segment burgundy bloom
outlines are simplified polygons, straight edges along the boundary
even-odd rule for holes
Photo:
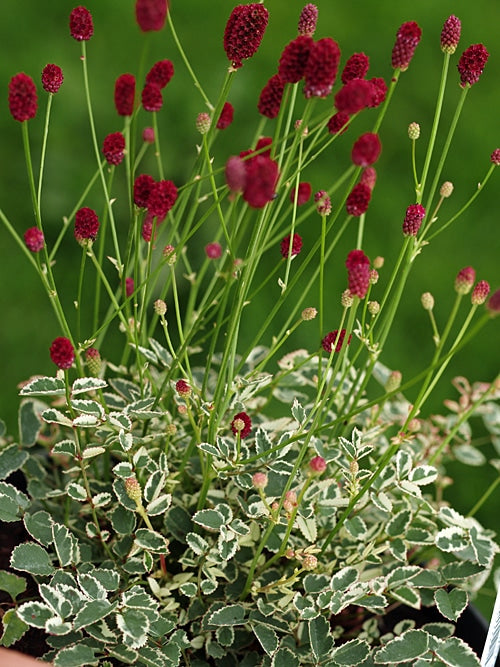
[[[234,112],[234,108],[232,104],[228,102],[225,102],[218,120],[216,124],[217,129],[221,130],[225,129],[230,126],[233,121]]]
[[[316,203],[316,208],[318,213],[323,216],[327,216],[330,215],[332,207],[331,204],[331,200],[327,192],[323,190],[317,191],[314,196],[314,200]]]
[[[121,75],[116,79],[114,93],[114,100],[117,113],[122,116],[131,116],[134,110],[135,90],[136,84],[135,77],[129,73]]]
[[[244,189],[246,182],[246,163],[240,156],[231,156],[228,160],[225,167],[225,176],[227,185],[232,192],[238,192]]]
[[[497,166],[500,165],[500,148],[496,148],[492,153],[490,157],[490,161]]]
[[[421,38],[421,30],[416,22],[411,21],[402,24],[398,30],[396,36],[396,40],[392,52],[392,67],[403,71],[407,69]]]
[[[316,6],[311,3],[306,4],[301,12],[298,23],[298,34],[301,35],[311,36],[312,37],[316,29],[318,14],[318,10]]]
[[[154,217],[148,212],[142,224],[141,231],[141,235],[144,241],[148,244],[151,240],[153,235],[153,225]]]
[[[362,52],[358,53],[354,53],[347,61],[342,72],[341,77],[342,83],[345,84],[349,81],[356,78],[363,79],[367,74],[369,67],[369,58],[365,53]]]
[[[351,157],[352,161],[355,165],[365,167],[372,165],[377,161],[381,151],[381,144],[378,135],[374,133],[365,133],[359,137],[352,147]]]
[[[368,166],[363,171],[361,175],[360,182],[367,185],[372,191],[376,183],[377,174],[375,168]]]
[[[135,9],[137,22],[140,28],[143,32],[154,31],[160,31],[164,26],[168,9],[167,0],[137,0]]]
[[[453,54],[455,51],[460,39],[461,31],[461,21],[456,16],[452,15],[445,21],[442,30],[440,40],[441,49],[444,53]]]
[[[368,208],[370,202],[372,190],[366,183],[360,182],[352,189],[346,200],[346,210],[349,215],[358,217],[365,213]]]
[[[407,207],[405,217],[403,223],[403,234],[406,236],[416,236],[419,230],[426,213],[425,208],[419,204],[414,204]]]
[[[264,156],[270,157],[271,153],[272,137],[263,137],[265,136],[259,138],[256,145],[254,152]],[[266,146],[268,150],[262,151]]]
[[[321,343],[323,348],[327,353],[331,353],[336,340],[335,352],[340,352],[342,348],[344,341],[346,333],[346,329],[342,329],[339,334],[338,328],[331,332],[330,332],[323,338]],[[347,342],[347,345],[349,345],[353,335],[349,335]]]
[[[78,243],[82,244],[88,241],[95,241],[99,228],[99,222],[98,217],[94,210],[87,207],[83,207],[76,212],[75,218],[74,235]]]
[[[141,174],[135,178],[134,185],[134,202],[138,207],[142,208],[146,208],[150,193],[153,186],[155,182],[152,176],[145,174]]]
[[[468,85],[472,85],[478,81],[488,60],[489,54],[483,44],[473,44],[464,51],[457,66],[460,76],[460,83],[461,87],[465,87]]]
[[[47,64],[43,69],[41,78],[42,86],[46,92],[54,94],[57,93],[63,82],[63,74],[62,69],[58,66],[54,64]]]
[[[311,48],[305,71],[305,81],[304,94],[306,98],[315,97],[319,97],[323,98],[330,94],[336,78],[340,57],[340,50],[338,44],[332,39],[328,37],[319,40],[312,45]]]
[[[323,473],[327,468],[327,464],[325,460],[322,456],[315,456],[310,460],[309,464],[309,468],[310,472],[314,475],[319,475]]]
[[[205,250],[206,256],[210,259],[219,259],[222,255],[222,246],[217,242],[213,242],[205,245]]]
[[[348,128],[347,124],[350,117],[348,113],[344,112],[338,112],[329,119],[327,125],[327,129],[330,134],[344,133]]]
[[[171,80],[174,74],[174,68],[173,63],[169,60],[165,59],[155,63],[151,68],[146,76],[146,83],[152,83],[157,85],[161,89],[165,87]]]
[[[78,41],[87,41],[92,37],[94,29],[93,26],[92,16],[88,9],[82,6],[79,6],[72,10],[69,21],[70,33],[73,38]]]
[[[387,85],[385,81],[382,77],[373,77],[367,81],[372,85],[372,98],[370,103],[368,106],[371,108],[375,108],[381,104],[385,100],[387,93]]]
[[[300,182],[298,188],[297,201],[297,205],[300,206],[306,204],[310,198],[312,193],[312,188],[310,183],[306,182]],[[290,199],[294,204],[295,200],[295,188],[292,188],[290,195]]]
[[[459,294],[463,295],[467,294],[471,291],[476,277],[476,273],[473,267],[467,266],[469,267],[465,267],[459,271],[456,277],[454,285],[455,291]]]
[[[69,369],[73,363],[75,356],[75,352],[71,341],[65,337],[57,337],[52,343],[49,350],[51,359],[56,366],[61,369]]]
[[[278,74],[284,83],[295,83],[299,81],[303,78],[311,49],[315,43],[311,36],[300,35],[293,40],[284,48],[279,61]]]
[[[25,231],[24,236],[25,245],[31,252],[36,253],[40,252],[44,246],[44,237],[43,233],[39,228],[35,227],[31,227]]]
[[[490,312],[492,316],[497,316],[500,312],[500,289],[493,293],[493,294],[488,301],[487,308]]]
[[[181,379],[176,382],[175,387],[176,392],[183,398],[186,398],[190,396],[192,392],[192,390],[190,386],[185,380]]]
[[[145,143],[153,144],[155,141],[155,137],[154,128],[150,127],[145,127],[142,133],[142,138]]]
[[[268,23],[268,10],[263,4],[257,3],[253,3],[245,5],[239,5],[234,8],[226,24],[224,35],[224,49],[228,58],[231,62],[234,69],[242,67],[242,60],[252,57],[256,52],[259,47]]]
[[[370,263],[368,258],[362,250],[354,250],[349,253],[345,263],[348,273],[348,288],[351,296],[357,296],[363,299],[368,290],[370,283]]]
[[[125,138],[121,132],[116,132],[107,135],[104,140],[102,150],[107,162],[112,165],[119,165],[122,161],[124,157],[125,143]]]
[[[247,161],[246,166],[246,180],[243,192],[243,198],[252,208],[261,208],[274,199],[275,193],[275,189],[279,175],[277,163],[266,155],[260,154]]]
[[[283,258],[288,258],[290,252],[291,256],[299,255],[302,247],[302,239],[299,234],[295,233],[293,236],[291,254],[290,251],[290,235],[286,236],[281,242],[280,247],[281,254]]]
[[[246,437],[250,434],[251,430],[252,423],[250,418],[247,413],[241,412],[236,414],[231,422],[231,430],[235,436],[239,434],[240,438],[242,439]]]
[[[129,277],[128,276],[125,280],[125,293],[127,298],[131,296],[133,294],[135,287],[133,278]]]
[[[371,106],[374,95],[374,88],[372,83],[363,79],[353,79],[343,86],[336,94],[334,100],[337,111],[346,113],[352,115],[367,107]]]
[[[271,119],[276,118],[279,112],[284,90],[284,84],[281,78],[278,74],[274,74],[268,81],[262,90],[260,94],[257,106],[259,113]]]
[[[176,186],[171,180],[162,180],[154,183],[151,188],[147,203],[148,212],[153,216],[157,217],[159,222],[161,222],[174,205],[176,201],[178,193]]]
[[[475,286],[472,292],[471,297],[471,303],[474,305],[479,305],[483,304],[486,300],[489,294],[490,290],[490,286],[488,282],[484,280],[480,280]]]
[[[14,119],[21,122],[34,118],[37,111],[37,96],[36,87],[31,77],[24,73],[18,73],[12,77],[9,83],[8,103],[10,112]]]
[[[163,104],[163,100],[161,90],[159,86],[153,83],[146,83],[142,91],[141,97],[142,105],[145,110],[149,112],[156,112],[161,109]]]

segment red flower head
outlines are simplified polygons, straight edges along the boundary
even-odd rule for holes
[[[135,77],[131,74],[127,73],[121,75],[116,79],[114,93],[114,100],[117,113],[122,116],[131,116],[134,110],[135,90],[136,84]]]
[[[467,48],[462,55],[457,66],[460,76],[460,84],[462,88],[472,85],[478,81],[483,71],[489,56],[489,53],[483,44],[474,44]]]
[[[271,153],[272,137],[263,136],[258,139],[255,148],[255,150],[256,154],[260,150],[259,155],[270,157]],[[266,146],[268,150],[262,151]]]
[[[174,74],[174,68],[173,63],[169,60],[165,59],[155,63],[146,76],[146,83],[152,83],[157,85],[161,89],[165,87],[171,80]]]
[[[351,157],[352,161],[355,165],[365,167],[372,165],[377,161],[381,151],[381,144],[378,135],[374,133],[365,133],[359,137],[352,147]]]
[[[234,8],[226,24],[224,36],[224,49],[228,58],[231,62],[234,69],[242,67],[242,60],[250,58],[255,54],[259,47],[268,23],[268,10],[263,4],[257,3],[253,3],[245,5],[239,5]]]
[[[425,208],[419,204],[415,204],[408,206],[403,223],[403,234],[406,236],[416,236],[419,230],[426,213]]]
[[[210,259],[219,259],[222,255],[222,246],[217,242],[213,242],[205,245],[205,250],[206,256]]]
[[[149,197],[153,186],[155,182],[152,176],[146,174],[142,174],[137,176],[134,182],[134,202],[138,207],[142,208],[146,208]]]
[[[149,213],[153,216],[157,217],[159,223],[161,222],[174,205],[177,199],[178,192],[177,188],[173,182],[169,180],[163,180],[154,183],[151,187],[150,193],[147,202],[147,208]]]
[[[364,169],[361,175],[360,182],[368,186],[372,191],[375,186],[377,175],[376,170],[372,167],[369,166]]]
[[[31,227],[25,231],[24,236],[25,245],[30,251],[35,253],[39,252],[43,249],[44,245],[44,237],[43,233],[39,228],[35,227]]]
[[[384,79],[380,77],[374,77],[370,79],[369,78],[368,83],[372,84],[372,98],[370,103],[368,106],[371,108],[375,108],[381,104],[385,100],[387,92],[387,85]]]
[[[312,37],[316,29],[318,15],[318,11],[317,7],[313,4],[309,3],[310,4],[305,5],[301,12],[298,23],[298,34]]]
[[[306,98],[315,97],[319,97],[323,98],[329,95],[335,82],[340,58],[340,50],[338,44],[332,39],[328,37],[319,40],[312,45],[306,67],[305,72],[305,81],[304,94]]]
[[[257,106],[259,113],[271,119],[276,118],[279,112],[284,90],[284,83],[279,75],[275,73],[268,81],[261,91]]]
[[[155,142],[155,137],[154,128],[150,127],[145,127],[142,133],[142,138],[145,143],[152,144]]]
[[[141,235],[144,241],[148,244],[151,240],[153,235],[153,225],[154,217],[148,212],[143,222],[141,230]],[[155,236],[156,238],[156,233]]]
[[[468,294],[471,290],[475,281],[476,273],[473,267],[468,266],[460,270],[457,275],[455,281],[454,285],[455,291],[459,294],[463,295]]]
[[[70,33],[73,38],[78,41],[87,41],[92,37],[94,29],[93,26],[92,16],[88,9],[82,6],[79,6],[72,10],[69,21]]]
[[[54,94],[57,93],[63,82],[63,74],[62,69],[58,66],[54,64],[47,64],[43,69],[41,78],[42,86],[46,92]]]
[[[165,23],[168,7],[167,0],[137,0],[135,9],[137,22],[140,28],[143,32],[156,31],[160,31],[163,27]]]
[[[246,163],[240,156],[231,156],[228,160],[225,167],[225,172],[226,182],[229,188],[233,192],[239,192],[244,189],[246,182]]]
[[[421,30],[416,22],[412,21],[401,24],[397,32],[396,39],[392,52],[392,67],[403,71],[407,69],[421,38]]]
[[[231,430],[235,436],[239,434],[240,438],[242,439],[246,437],[250,434],[252,425],[251,420],[247,413],[241,412],[235,415],[231,423]]]
[[[260,154],[246,161],[246,180],[243,191],[243,198],[252,208],[262,208],[275,198],[275,189],[279,175],[277,163],[267,156]]]
[[[492,153],[490,157],[490,161],[497,166],[500,165],[500,148],[496,148]]]
[[[479,305],[483,304],[486,300],[489,294],[490,290],[490,286],[488,282],[484,280],[480,280],[475,286],[472,292],[471,297],[471,303],[474,305]]]
[[[52,343],[49,350],[51,359],[56,366],[61,369],[69,369],[72,365],[75,358],[75,352],[71,341],[65,337],[57,337]]]
[[[332,207],[330,198],[327,192],[323,190],[317,191],[314,196],[314,200],[316,203],[316,208],[318,213],[322,216],[326,216],[330,215]]]
[[[342,72],[341,77],[342,83],[345,84],[349,81],[357,78],[362,79],[366,76],[369,68],[369,58],[365,53],[361,52],[362,53],[354,53],[347,61]]]
[[[374,88],[372,83],[363,79],[353,79],[343,86],[336,94],[334,100],[337,111],[346,113],[352,115],[371,105],[374,97]]]
[[[134,292],[135,287],[134,283],[134,279],[128,276],[125,280],[125,293],[127,298],[131,296]]]
[[[232,104],[228,102],[225,102],[218,120],[216,124],[217,129],[221,130],[225,129],[230,126],[233,121],[234,112],[234,108]]]
[[[284,83],[295,83],[299,81],[303,78],[311,49],[315,43],[311,36],[299,35],[284,48],[279,61],[278,74]]]
[[[444,22],[440,38],[441,49],[444,53],[453,54],[457,47],[460,39],[461,31],[461,21],[456,16],[452,15]]]
[[[498,316],[500,313],[500,288],[490,297],[487,304],[487,308],[492,316]]]
[[[327,129],[330,134],[344,133],[348,128],[347,124],[350,117],[348,113],[344,112],[338,112],[329,119],[327,125]]]
[[[299,234],[295,233],[293,236],[291,255],[292,257],[297,255],[300,253],[302,246],[302,239]],[[283,258],[288,258],[290,251],[290,234],[281,240],[280,248],[281,254]]]
[[[357,296],[363,299],[368,290],[370,283],[370,262],[368,258],[362,250],[353,250],[348,255],[346,262],[346,266],[348,273],[348,288],[351,296]]]
[[[347,198],[346,203],[346,210],[349,215],[358,217],[365,213],[368,208],[370,202],[372,190],[366,183],[361,182],[354,186],[354,187]]]
[[[79,244],[83,244],[95,241],[99,228],[99,221],[97,215],[93,209],[87,207],[83,207],[76,212],[75,218],[74,235]]]
[[[9,83],[8,103],[10,112],[14,119],[21,122],[34,118],[37,111],[37,96],[36,87],[31,77],[23,73],[18,73],[12,77]]]
[[[119,165],[122,161],[124,157],[125,143],[125,138],[121,132],[115,132],[106,136],[103,143],[103,153],[108,163],[112,165]]]
[[[176,392],[183,398],[187,398],[191,395],[192,391],[192,390],[190,386],[185,380],[181,379],[176,382],[175,387]]]
[[[327,353],[331,353],[335,343],[335,352],[339,353],[342,348],[344,341],[346,333],[346,329],[342,329],[339,334],[338,329],[328,333],[323,339],[321,343],[323,348]],[[349,345],[353,335],[349,335],[347,342],[347,345]]]
[[[161,90],[159,86],[153,83],[146,83],[142,91],[141,97],[142,105],[145,110],[149,112],[156,112],[161,109],[163,104],[163,100]]]
[[[309,200],[311,196],[312,192],[312,188],[310,183],[306,182],[300,182],[298,188],[297,201],[297,205],[300,206],[306,204]],[[295,188],[292,188],[290,195],[290,200],[295,203]]]

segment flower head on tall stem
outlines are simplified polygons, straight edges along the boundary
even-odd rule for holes
[[[317,191],[314,196],[314,200],[316,204],[316,209],[319,214],[323,216],[327,216],[330,215],[332,208],[331,200],[327,192],[323,190]]]
[[[460,76],[460,84],[463,88],[477,83],[483,71],[489,57],[489,53],[483,44],[473,44],[464,51],[460,58],[457,66]]]
[[[78,41],[88,41],[92,37],[94,30],[92,16],[89,10],[83,6],[78,6],[71,11],[69,21],[70,33],[73,38]]]
[[[133,194],[134,198],[134,203],[141,208],[146,208],[151,191],[155,181],[149,174],[140,174],[135,178],[134,185],[134,190]]]
[[[157,84],[153,83],[146,83],[142,91],[141,98],[142,105],[144,109],[149,112],[155,112],[159,111],[162,107],[163,103],[163,99],[161,89]]]
[[[298,34],[312,37],[316,29],[317,22],[318,16],[318,10],[317,6],[311,3],[307,3],[304,7],[301,12],[298,23]]]
[[[365,297],[370,284],[370,260],[362,250],[356,249],[349,253],[345,263],[348,273],[348,288],[352,296],[358,296],[360,299]]]
[[[353,79],[345,84],[335,95],[334,101],[337,111],[346,113],[352,115],[362,110],[371,106],[374,92],[373,84],[364,79]]]
[[[8,101],[10,113],[15,120],[22,122],[34,118],[36,114],[38,104],[36,88],[32,78],[28,75],[24,73],[18,73],[12,77],[9,83]]]
[[[287,258],[290,253],[292,257],[299,254],[302,248],[302,239],[300,235],[294,232],[292,243],[291,253],[290,250],[290,235],[286,235],[281,242],[280,247],[281,254],[283,258]]]
[[[224,35],[224,49],[228,58],[231,62],[233,69],[241,68],[244,60],[253,56],[259,48],[267,26],[269,17],[267,8],[262,3],[252,3],[246,5],[242,4],[235,7],[232,12],[226,24]]]
[[[286,45],[279,59],[278,74],[284,83],[295,83],[301,80],[304,76],[310,53],[314,43],[312,37],[304,35],[300,35]]]
[[[246,437],[250,434],[252,425],[251,419],[246,412],[241,412],[236,414],[231,422],[231,430],[235,436],[239,434],[239,437],[242,439]]]
[[[74,235],[79,244],[83,245],[84,244],[95,241],[99,228],[99,222],[98,217],[94,210],[87,207],[83,207],[76,212],[75,217]]]
[[[343,346],[344,341],[346,334],[346,329],[342,329],[339,334],[338,328],[328,333],[322,340],[321,344],[323,348],[326,352],[330,354],[334,349],[336,353],[340,352]],[[353,335],[349,335],[348,339],[346,344],[349,345]],[[335,348],[333,347],[335,343]]]
[[[284,91],[284,83],[279,74],[274,74],[266,83],[260,94],[257,106],[259,113],[264,116],[271,119],[278,117]]]
[[[137,0],[135,8],[136,19],[139,26],[143,32],[156,31],[160,31],[164,26],[168,9],[168,5],[167,0]]]
[[[161,222],[174,205],[177,199],[178,193],[177,188],[171,180],[162,180],[158,182],[154,182],[151,187],[149,196],[147,202],[147,208],[149,213],[153,216],[157,217],[158,221]]]
[[[407,207],[405,217],[403,223],[403,234],[406,236],[416,236],[419,230],[426,213],[425,208],[420,204],[414,204]]]
[[[75,358],[75,353],[74,348],[70,340],[65,337],[57,337],[52,343],[49,350],[51,359],[58,368],[65,370],[71,367]]]
[[[489,299],[487,303],[487,308],[492,316],[496,316],[500,315],[500,289],[497,289]]]
[[[226,101],[224,104],[219,117],[216,124],[216,128],[220,130],[226,129],[228,127],[232,124],[234,115],[234,108],[231,103]]]
[[[154,64],[146,75],[146,83],[154,83],[161,89],[165,87],[171,80],[174,74],[174,67],[172,62],[167,59],[163,59]]]
[[[492,153],[490,157],[490,161],[494,164],[498,166],[500,165],[500,148],[496,148]]]
[[[327,37],[314,42],[311,48],[304,74],[305,78],[304,94],[306,98],[317,97],[323,98],[328,96],[332,90],[337,74],[340,57],[340,49],[337,43],[331,38]]]
[[[52,64],[47,64],[44,68],[42,72],[41,80],[43,89],[47,92],[53,94],[58,92],[63,82],[63,74],[62,70],[58,65]]]
[[[208,259],[219,259],[222,255],[222,246],[217,242],[211,242],[205,246],[205,253]]]
[[[352,148],[351,157],[353,163],[358,166],[367,167],[375,163],[378,159],[382,146],[377,133],[365,133],[357,139]]]
[[[472,305],[482,305],[486,300],[488,296],[490,291],[490,287],[489,283],[485,280],[480,280],[475,286],[472,292],[471,297],[471,301]]]
[[[311,196],[312,192],[312,188],[310,182],[300,182],[297,191],[297,205],[301,206],[307,203]],[[296,188],[292,188],[290,195],[290,201],[295,202]]]
[[[246,161],[246,173],[245,184],[243,190],[243,198],[252,208],[262,208],[275,198],[275,189],[279,175],[278,166],[276,162],[266,155],[260,154]]]
[[[395,43],[392,52],[391,62],[394,69],[399,69],[404,72],[408,67],[414,54],[416,48],[420,41],[422,32],[417,23],[413,21],[409,21],[402,24],[397,31]]]
[[[329,118],[327,125],[328,132],[331,134],[343,134],[348,128],[348,124],[350,117],[348,113],[341,111],[339,111]]]
[[[461,21],[456,16],[452,15],[445,20],[441,33],[440,40],[441,50],[445,53],[452,55],[454,53],[459,43],[461,32]]]
[[[118,165],[124,160],[125,138],[121,132],[116,132],[107,135],[103,142],[103,153],[109,165]]]
[[[356,217],[360,216],[367,211],[371,198],[372,190],[365,182],[360,182],[352,189],[346,200],[346,210],[348,214]]]
[[[471,291],[476,277],[476,273],[473,267],[469,266],[460,270],[457,275],[454,283],[455,291],[459,294],[463,295],[467,294]]]
[[[25,245],[31,252],[36,253],[40,252],[44,246],[44,236],[42,231],[37,227],[31,227],[25,231],[24,236]]]
[[[117,113],[122,116],[131,116],[134,110],[134,106],[136,82],[135,78],[131,73],[126,73],[121,75],[116,79],[114,91],[114,100]]]
[[[363,52],[355,53],[349,57],[344,66],[341,76],[342,83],[345,84],[349,81],[357,78],[362,79],[366,76],[369,68],[369,57]]]

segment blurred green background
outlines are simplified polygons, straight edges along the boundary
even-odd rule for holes
[[[453,214],[470,197],[488,169],[490,153],[499,146],[500,70],[500,4],[495,0],[466,3],[449,0],[421,0],[417,3],[363,0],[347,3],[318,0],[319,19],[316,37],[332,36],[342,50],[342,65],[353,52],[364,51],[371,59],[369,76],[391,77],[390,56],[397,28],[403,21],[416,20],[424,33],[408,72],[403,73],[381,131],[383,151],[377,166],[379,179],[367,217],[365,250],[371,258],[382,254],[390,268],[401,246],[401,223],[407,205],[414,202],[407,125],[414,120],[421,125],[420,166],[429,134],[442,64],[439,37],[444,19],[455,13],[462,21],[462,41],[450,65],[450,76],[437,146],[438,155],[460,94],[456,64],[464,47],[483,41],[491,54],[482,79],[469,93],[441,180],[451,180],[456,188],[451,199],[443,204],[442,217]],[[52,62],[61,65],[66,79],[53,104],[42,211],[49,240],[56,238],[63,216],[69,214],[95,166],[83,93],[79,45],[68,34],[68,16],[75,3],[65,0],[45,4],[37,0],[24,0],[21,12],[1,4],[0,33],[3,54],[0,63],[0,86],[4,92],[0,115],[0,207],[16,227],[22,231],[33,224],[20,129],[7,110],[7,87],[10,76],[23,70],[37,81],[45,64]],[[478,279],[488,279],[493,289],[500,288],[498,174],[494,175],[471,209],[433,242],[417,260],[383,361],[409,378],[424,368],[433,351],[430,326],[419,303],[423,291],[434,293],[438,323],[443,324],[454,298],[453,283],[457,271],[468,264],[476,268]],[[2,325],[0,329],[1,374],[0,413],[12,433],[16,430],[17,384],[34,373],[53,373],[48,351],[51,340],[61,333],[37,278],[4,228],[0,226],[0,265]],[[114,80],[123,72],[138,73],[144,38],[135,23],[132,0],[89,0],[86,4],[94,16],[95,35],[86,48],[98,137],[123,129],[113,105]],[[297,0],[269,0],[270,22],[260,50],[236,76],[229,98],[235,108],[235,123],[219,136],[216,166],[222,166],[227,157],[249,147],[259,120],[255,107],[261,88],[275,71],[282,48],[296,35],[297,20],[304,2]],[[201,98],[194,89],[168,29],[149,35],[145,71],[158,59],[169,58],[174,62],[176,73],[167,90],[159,121],[167,177],[182,184],[195,156],[194,118],[205,109]],[[209,97],[215,100],[227,67],[221,36],[234,2],[207,3],[201,0],[172,0],[171,9],[176,29],[193,66]],[[444,375],[427,410],[439,410],[444,396],[456,397],[449,380],[459,373],[472,380],[491,380],[500,368],[499,322],[490,323],[467,349],[462,350]],[[373,126],[375,112],[365,112],[327,155],[303,175],[316,190],[327,189],[347,164],[353,140]],[[493,469],[470,470],[457,466],[457,479],[448,496],[466,513],[495,476]],[[338,296],[345,287],[344,256],[354,245],[356,230],[354,226],[327,271],[331,299],[324,322],[330,330],[336,327],[340,311]],[[80,251],[69,234],[58,256],[56,272],[68,308],[75,296]],[[40,111],[29,128],[36,167],[42,136],[45,98],[40,94]],[[477,517],[492,528],[498,528],[498,496],[490,498]],[[315,214],[299,230],[306,244],[318,237],[319,219]],[[267,289],[254,314],[265,313],[279,294],[278,284]],[[300,328],[291,341],[293,347],[318,345],[306,328]],[[86,202],[90,207],[100,194],[99,189]],[[263,134],[272,134],[273,126],[269,120]],[[151,124],[145,113],[141,122]],[[322,102],[326,110],[332,99]]]

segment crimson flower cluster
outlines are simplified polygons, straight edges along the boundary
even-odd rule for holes
[[[39,252],[43,249],[44,245],[44,236],[42,231],[37,227],[31,227],[25,231],[24,236],[25,245],[31,252],[35,253]]]
[[[137,0],[135,8],[137,22],[140,28],[143,32],[156,31],[160,31],[163,27],[165,23],[168,7],[167,0]]]
[[[121,132],[115,132],[106,136],[103,142],[103,153],[107,162],[111,165],[118,165],[123,161],[125,146],[125,138]]]
[[[461,31],[461,21],[456,16],[452,15],[445,21],[441,32],[440,41],[441,49],[444,53],[453,54],[455,51],[460,39]]]
[[[259,47],[267,27],[269,17],[267,8],[263,4],[257,3],[253,3],[245,5],[239,5],[234,8],[226,24],[224,35],[224,49],[228,58],[231,62],[233,69],[237,69],[243,66],[242,61],[251,57],[255,54]]]
[[[355,185],[349,194],[346,201],[346,210],[348,214],[357,217],[359,217],[367,211],[371,198],[372,192],[372,188],[365,182],[360,181],[359,183]]]
[[[298,184],[298,188],[292,188],[290,195],[290,199],[293,204],[295,201],[295,197],[297,196],[297,206],[302,206],[308,202],[312,194],[312,185],[308,182],[302,182]]]
[[[378,135],[374,133],[365,133],[359,137],[357,141],[354,143],[351,154],[351,158],[353,163],[358,166],[367,167],[373,164],[377,161],[381,151],[381,144]]]
[[[302,248],[302,239],[300,235],[296,233],[294,233],[292,241],[292,247],[290,252],[290,243],[291,235],[286,235],[281,242],[280,247],[281,254],[283,258],[287,258],[291,253],[291,256],[295,256],[299,254]]]
[[[93,209],[87,207],[83,207],[76,212],[75,217],[74,235],[76,240],[81,244],[88,242],[92,242],[96,239],[100,224],[97,215]]]
[[[88,41],[92,37],[94,30],[92,16],[88,9],[82,6],[78,6],[71,11],[69,21],[70,33],[73,38],[78,41]]]
[[[414,204],[407,207],[405,217],[403,223],[403,234],[406,236],[416,236],[419,230],[426,213],[425,208],[420,204]]]
[[[251,419],[246,412],[241,412],[236,414],[231,422],[231,430],[236,437],[239,433],[239,437],[242,439],[246,437],[250,434],[252,425]]]
[[[51,344],[49,351],[51,359],[56,366],[60,369],[69,369],[73,364],[75,357],[74,347],[69,339],[65,337],[57,337]]]
[[[63,74],[62,69],[58,66],[54,64],[47,64],[43,69],[41,78],[42,86],[46,92],[54,94],[57,93],[63,82]]]
[[[346,334],[346,330],[344,327],[339,334],[339,330],[337,329],[328,333],[322,340],[321,344],[323,348],[327,353],[331,354],[334,349],[337,354],[341,351],[344,341]],[[349,335],[348,339],[346,344],[349,345],[351,343],[352,335]]]
[[[262,208],[275,198],[275,190],[279,175],[278,165],[270,156],[270,149],[263,151],[264,147],[270,147],[271,139],[264,137],[258,141],[255,150],[244,151],[238,156],[233,156],[228,159],[225,170],[226,182],[232,192],[241,192],[244,200],[253,208]]]
[[[457,67],[460,77],[460,85],[463,87],[470,86],[477,83],[483,71],[489,57],[489,53],[483,44],[473,44],[464,51],[459,60]]]
[[[221,113],[217,121],[216,126],[217,129],[221,130],[225,129],[230,126],[233,121],[234,113],[234,108],[232,104],[228,102],[225,102],[222,109]]]
[[[360,299],[365,297],[370,284],[370,260],[362,250],[357,249],[350,252],[345,262],[348,274],[348,288],[351,295],[359,297]]]
[[[408,68],[415,51],[420,41],[422,32],[418,24],[413,21],[409,21],[402,24],[398,29],[394,46],[392,52],[392,68],[404,71]]]
[[[114,96],[114,102],[118,115],[123,116],[131,116],[134,110],[134,106],[136,83],[134,75],[126,73],[119,76],[115,81]]]
[[[152,237],[153,223],[155,217],[158,224],[161,223],[174,205],[177,199],[178,193],[177,188],[171,180],[164,180],[156,181],[153,177],[148,174],[141,174],[134,180],[134,203],[140,208],[147,209],[147,214],[143,222],[142,235],[145,241],[149,242]]]
[[[21,122],[34,118],[36,114],[38,104],[36,88],[35,84],[30,76],[22,72],[17,74],[12,77],[9,83],[8,102],[10,112],[14,119]]]

